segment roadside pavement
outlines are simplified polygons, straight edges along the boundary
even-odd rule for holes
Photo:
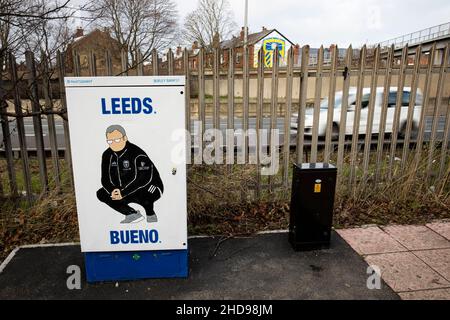
[[[382,281],[380,289],[369,289],[367,285],[368,275],[368,264],[334,231],[332,235],[332,247],[327,250],[304,252],[295,252],[288,243],[286,232],[277,232],[245,238],[194,238],[189,240],[190,256],[190,276],[186,279],[156,279],[122,282],[111,282],[87,284],[83,273],[81,290],[68,290],[66,283],[68,277],[67,268],[72,265],[80,266],[84,270],[83,256],[78,245],[19,249],[8,263],[0,275],[0,299],[183,299],[203,300],[216,299],[350,299],[370,300],[390,299],[399,299],[398,295]]]
[[[68,267],[74,265],[84,268],[84,261],[79,245],[51,246],[20,249],[3,264],[4,269],[0,276],[0,299],[191,299],[195,300],[222,299],[360,299],[431,299],[450,300],[450,221],[438,221],[422,226],[367,226],[358,228],[337,230],[332,236],[331,249],[306,252],[295,252],[289,245],[286,232],[276,232],[241,238],[225,238],[215,237],[193,238],[189,239],[190,257],[190,273],[188,279],[155,279],[121,282],[87,283],[83,273],[81,290],[69,290],[66,284]],[[368,289],[369,265],[380,270],[382,280],[380,289]]]
[[[375,226],[370,226],[359,228],[338,230],[339,235],[347,241],[365,260],[370,265],[380,267],[382,279],[404,300],[428,300],[432,299],[443,300],[450,300],[450,221],[438,221],[424,226],[401,226],[395,225],[383,227]]]

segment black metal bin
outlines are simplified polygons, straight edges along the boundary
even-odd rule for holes
[[[332,165],[325,163],[308,163],[306,164],[294,165],[291,202],[289,234],[289,241],[295,250],[312,250],[330,247],[330,240],[333,216],[333,211],[336,185],[337,169]]]

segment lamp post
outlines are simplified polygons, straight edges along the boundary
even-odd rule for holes
[[[248,0],[245,0],[245,9],[244,26],[244,52],[247,47],[248,43]]]

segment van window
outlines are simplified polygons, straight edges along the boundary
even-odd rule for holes
[[[390,92],[389,94],[389,98],[388,107],[391,108],[395,108],[397,101],[397,92]],[[405,91],[403,92],[402,101],[402,106],[407,106],[409,105],[410,93],[409,91]]]
[[[370,97],[370,93],[363,95],[361,102],[361,108],[367,108],[369,104]],[[352,106],[356,106],[356,97],[352,98],[354,99],[351,104]]]
[[[388,108],[394,108],[396,105],[397,96],[397,92],[390,92],[389,95]]]
[[[411,94],[409,91],[403,91],[402,104],[402,106],[409,106]]]
[[[402,102],[402,106],[404,107],[408,107],[410,102],[411,95],[411,91],[403,91]],[[391,108],[395,108],[397,99],[397,92],[390,92],[389,97],[388,107]],[[416,95],[416,99],[415,104],[417,105],[421,105],[422,103],[423,98],[421,94],[417,93]]]
[[[361,108],[367,108],[369,104],[370,96],[370,94],[365,94],[362,98]]]

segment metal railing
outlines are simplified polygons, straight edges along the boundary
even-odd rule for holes
[[[386,48],[394,45],[396,49],[401,48],[407,45],[411,47],[425,42],[429,42],[445,37],[450,36],[450,22],[431,27],[408,34],[391,39],[380,43],[374,46],[380,45],[381,48]]]
[[[246,164],[255,166],[256,175],[252,185],[257,198],[264,189],[289,188],[289,169],[292,162],[331,162],[337,165],[341,183],[352,185],[371,177],[376,181],[389,181],[401,174],[409,159],[427,159],[429,164],[414,174],[439,180],[448,169],[450,125],[448,62],[450,47],[446,45],[441,62],[435,62],[436,46],[426,53],[418,45],[413,63],[408,58],[407,47],[403,48],[400,64],[394,57],[391,46],[386,57],[381,55],[379,46],[372,55],[365,46],[360,50],[347,49],[344,64],[337,63],[338,58],[337,47],[331,51],[331,67],[324,67],[324,49],[320,48],[316,67],[309,66],[310,56],[309,46],[303,46],[300,67],[294,66],[294,53],[292,49],[287,53],[287,67],[282,69],[275,62],[272,68],[264,67],[264,56],[259,53],[257,69],[235,65],[235,50],[229,52],[226,66],[220,62],[221,49],[208,52],[203,48],[194,56],[186,48],[180,62],[174,59],[169,49],[167,62],[162,62],[154,50],[151,64],[141,61],[130,67],[126,54],[122,54],[122,61],[113,61],[111,51],[104,54],[105,66],[98,66],[96,54],[92,52],[88,55],[89,66],[81,66],[79,54],[74,52],[72,76],[182,75],[186,77],[186,128],[190,133],[195,122],[201,121],[200,133],[203,138],[206,128],[238,130],[279,129],[281,145],[279,174],[264,180],[259,173],[264,164],[258,160],[255,164],[249,161],[250,148],[246,137],[243,144]],[[32,202],[32,179],[27,151],[33,141],[39,164],[39,180],[42,194],[49,191],[49,179],[60,186],[59,154],[61,141],[65,144],[65,157],[70,169],[71,157],[63,78],[67,75],[65,54],[58,54],[58,63],[51,79],[48,75],[47,59],[37,62],[32,53],[27,53],[25,77],[19,71],[13,55],[9,57],[8,74],[3,80],[1,101],[2,153],[7,162],[6,172],[0,172],[9,188],[0,189],[0,196],[24,195]],[[394,85],[401,93],[407,85],[410,98],[406,105],[400,94],[393,103],[389,93]],[[418,118],[413,116],[416,109],[416,91],[423,95],[421,112]],[[15,164],[13,143],[18,143],[22,165]],[[336,92],[341,92],[343,102],[340,108],[334,108],[334,100]],[[312,133],[307,135],[306,117],[312,117]],[[383,87],[381,105],[375,95],[381,82]],[[32,110],[24,112],[24,99],[31,99]],[[51,151],[52,167],[47,170],[46,152]],[[423,64],[420,59],[426,54],[431,54],[431,63]],[[387,118],[388,110],[394,111],[388,131]],[[324,98],[328,98],[328,112],[322,112]],[[233,160],[237,155],[237,149],[227,149]],[[191,59],[196,59],[197,68],[191,68]],[[60,99],[59,110],[55,110],[55,99]],[[31,94],[21,93],[24,87],[31,90]],[[359,53],[358,63],[354,63],[355,52]],[[48,118],[43,132],[42,118]],[[261,135],[257,135],[257,146],[261,145]],[[17,183],[19,175],[23,177],[22,186]],[[355,98],[354,102],[348,103],[349,94]],[[28,127],[33,127],[33,137],[29,135]],[[4,107],[12,102],[13,111]],[[351,122],[346,123],[349,114],[353,114]],[[43,71],[36,72],[36,68],[44,66]],[[370,98],[365,97],[370,86]],[[319,129],[326,122],[326,130]],[[379,132],[373,136],[373,127]],[[268,150],[273,150],[271,140]],[[207,60],[211,60],[212,65],[208,66]],[[52,96],[59,91],[58,98]],[[245,59],[250,59],[247,51]],[[191,159],[195,160],[195,151]]]

